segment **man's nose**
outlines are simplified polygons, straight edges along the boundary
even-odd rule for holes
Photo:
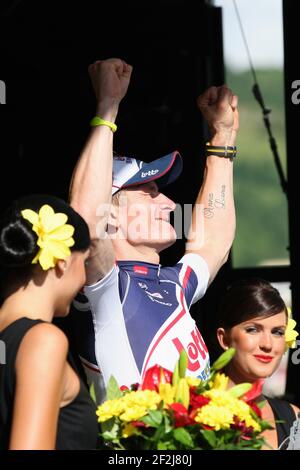
[[[172,200],[163,194],[161,192],[159,195],[158,201],[160,209],[161,210],[167,210],[171,212],[175,210],[176,206],[176,203]]]

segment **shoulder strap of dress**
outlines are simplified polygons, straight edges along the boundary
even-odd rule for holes
[[[290,403],[285,400],[280,399],[275,397],[273,398],[267,398],[268,401],[274,413],[278,419],[284,419],[288,421],[292,424],[295,419],[296,419],[296,415],[294,410]]]
[[[26,333],[34,326],[37,324],[41,323],[45,323],[44,320],[38,319],[34,320],[26,317],[20,319],[15,325],[14,330],[14,335],[21,341]]]
[[[295,412],[291,405],[287,401],[277,398],[267,398],[270,405],[274,414],[275,420],[282,420],[282,423],[276,423],[276,427],[278,438],[278,445],[280,445],[283,440],[289,435],[291,427],[296,418]]]

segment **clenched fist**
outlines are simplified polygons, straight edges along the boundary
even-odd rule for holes
[[[213,135],[217,134],[230,136],[234,139],[239,126],[238,109],[238,97],[225,85],[218,87],[213,86],[206,90],[203,94],[198,97],[197,102],[198,106],[201,111],[203,116],[207,122],[210,129]]]
[[[122,60],[117,58],[111,58],[109,59],[97,61],[89,66],[89,73],[93,86],[97,102],[97,109],[103,114],[110,110],[116,113],[120,102],[126,94],[130,81],[132,71],[132,67]]]

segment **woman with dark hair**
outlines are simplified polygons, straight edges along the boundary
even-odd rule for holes
[[[68,355],[68,341],[63,332],[52,323],[53,317],[61,317],[68,314],[71,301],[85,283],[85,261],[89,255],[90,238],[88,228],[83,218],[63,200],[48,195],[31,195],[16,201],[0,219],[0,284],[1,288],[0,325],[0,340],[5,346],[5,364],[0,362],[0,449],[90,449],[96,447],[98,430],[94,404],[87,389],[75,370],[75,365]]]
[[[218,312],[217,327],[217,339],[223,350],[233,347],[237,351],[225,370],[225,374],[229,377],[228,388],[243,382],[254,383],[258,381],[262,388],[263,380],[273,374],[280,364],[281,359],[287,348],[289,339],[287,335],[288,315],[287,308],[278,291],[267,281],[260,279],[250,279],[237,282],[230,286],[223,297]],[[278,448],[285,438],[289,436],[290,430],[299,408],[280,399],[263,397],[260,392],[256,399],[259,403],[264,398],[266,402],[261,411],[263,419],[274,425],[274,430],[266,430],[263,434],[268,444],[274,449]],[[276,420],[283,420],[283,423],[276,423]],[[298,335],[294,330],[292,337]]]

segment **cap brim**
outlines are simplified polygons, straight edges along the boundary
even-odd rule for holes
[[[161,188],[173,182],[178,178],[181,173],[183,165],[181,155],[176,151],[172,152],[172,153],[148,163],[144,163],[142,167],[139,172],[138,172],[121,187],[125,188],[138,185],[147,183],[156,180],[159,188]]]

